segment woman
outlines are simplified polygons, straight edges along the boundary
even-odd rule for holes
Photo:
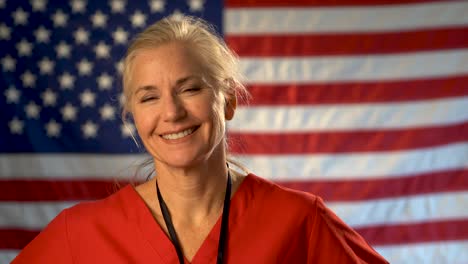
[[[237,172],[228,167],[225,123],[234,117],[238,98],[247,96],[246,90],[239,81],[236,58],[209,26],[201,20],[185,17],[181,20],[164,19],[149,27],[134,40],[126,55],[123,74],[125,102],[124,113],[129,113],[133,119],[143,144],[153,159],[156,176],[137,187],[127,186],[104,200],[79,204],[62,212],[19,255],[12,263],[247,263],[387,263],[356,233],[325,207],[321,199],[313,195],[283,188],[251,174]]]

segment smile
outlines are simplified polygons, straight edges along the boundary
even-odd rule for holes
[[[195,126],[194,128],[190,128],[180,132],[176,133],[166,134],[160,136],[163,138],[169,140],[173,140],[182,138],[187,136],[193,133],[196,129]]]

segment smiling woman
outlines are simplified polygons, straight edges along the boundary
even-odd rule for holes
[[[143,144],[151,157],[156,176],[135,187],[128,185],[104,200],[79,204],[62,212],[18,256],[12,263],[252,263],[387,263],[354,231],[329,210],[317,196],[284,188],[250,173],[232,170],[227,159],[226,122],[234,118],[238,100],[248,98],[246,90],[240,81],[236,57],[208,24],[199,19],[184,17],[180,20],[166,18],[154,24],[138,35],[130,46],[125,59],[123,76],[125,101],[123,115],[131,115]]]
[[[183,43],[174,42],[150,49],[140,50],[133,59],[133,65],[131,73],[133,79],[128,88],[132,94],[129,103],[132,115],[137,129],[145,147],[155,160],[155,167],[159,174],[175,168],[181,168],[185,171],[193,166],[201,166],[201,168],[213,168],[213,164],[221,163],[212,159],[226,159],[221,155],[212,155],[212,153],[225,153],[225,146],[221,143],[224,137],[225,126],[223,121],[232,119],[235,108],[235,97],[226,98],[220,91],[212,88],[220,84],[210,84],[206,71],[202,68],[205,63],[195,56],[191,50],[187,49]],[[225,101],[231,102],[225,105]]]

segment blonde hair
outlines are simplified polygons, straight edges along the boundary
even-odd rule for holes
[[[242,76],[240,72],[238,58],[234,52],[229,48],[221,37],[216,32],[213,26],[202,19],[189,16],[184,16],[180,18],[167,17],[160,20],[148,27],[134,38],[131,43],[124,58],[122,75],[123,85],[123,97],[122,118],[125,125],[127,121],[127,115],[132,112],[131,106],[132,94],[131,88],[133,60],[139,51],[156,48],[162,45],[174,42],[180,43],[198,55],[203,62],[204,69],[211,87],[215,90],[215,94],[220,94],[225,98],[235,96],[238,101],[247,103],[250,98],[248,91],[242,83]],[[228,156],[228,161],[248,174],[249,170]],[[137,171],[153,163],[150,159],[141,163]],[[151,171],[147,178],[153,173]],[[134,137],[135,142],[138,144]]]
[[[234,52],[230,50],[222,38],[218,35],[213,27],[202,19],[188,16],[184,16],[178,19],[171,17],[167,17],[162,19],[151,25],[133,39],[128,49],[123,62],[123,91],[124,99],[122,115],[125,119],[126,114],[131,112],[130,105],[132,93],[130,85],[132,72],[132,63],[138,51],[154,48],[172,42],[178,42],[184,44],[188,48],[194,51],[206,63],[203,63],[208,76],[211,81],[215,82],[214,89],[218,89],[224,96],[234,96],[241,101],[248,101],[249,95],[245,87],[241,81],[242,77],[239,71],[238,59]]]

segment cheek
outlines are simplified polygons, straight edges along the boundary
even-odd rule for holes
[[[211,112],[211,117],[210,117],[213,123],[213,128],[215,132],[217,137],[223,137],[225,132],[224,108],[222,103],[217,102],[219,103],[212,104],[210,114]]]
[[[145,132],[144,134],[144,129],[141,122],[138,118],[134,116],[134,121],[136,130],[138,134],[141,139],[145,139],[144,138]]]
[[[138,133],[142,139],[143,138],[150,133],[152,126],[152,124],[151,115],[145,114],[144,112],[140,111],[134,111],[133,116],[135,125],[138,132]]]

